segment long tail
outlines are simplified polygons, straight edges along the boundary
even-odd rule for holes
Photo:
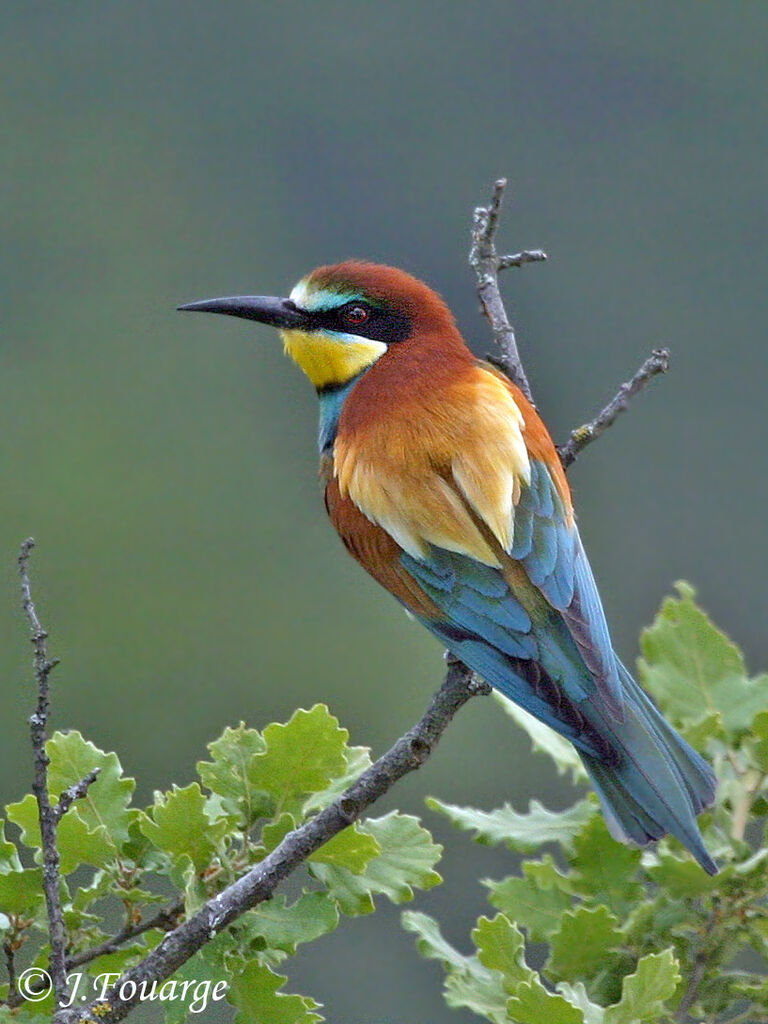
[[[716,874],[718,867],[704,846],[695,816],[714,802],[716,780],[712,769],[666,721],[647,695],[619,661],[626,704],[624,722],[618,723],[603,716],[594,724],[613,748],[616,758],[609,763],[583,750],[579,751],[599,798],[611,833],[618,839],[644,845],[669,832],[681,841],[709,874]]]

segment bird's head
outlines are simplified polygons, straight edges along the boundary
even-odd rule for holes
[[[408,345],[421,335],[449,335],[455,332],[453,317],[442,299],[423,282],[396,268],[357,261],[346,262],[318,268],[300,280],[287,298],[264,296],[240,296],[212,299],[180,306],[180,310],[219,313],[252,320],[278,328],[283,339],[285,350],[304,371],[319,391],[343,386],[369,368],[395,346]]]

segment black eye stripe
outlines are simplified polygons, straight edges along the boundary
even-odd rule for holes
[[[330,330],[353,334],[388,344],[406,340],[410,335],[412,327],[410,316],[399,311],[371,305],[363,301],[353,301],[342,306],[327,310],[317,310],[309,313],[309,330]],[[348,315],[358,308],[368,312],[368,318],[358,323],[352,322]]]

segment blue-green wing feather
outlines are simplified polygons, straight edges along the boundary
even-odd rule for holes
[[[574,523],[569,523],[557,488],[543,463],[532,460],[531,486],[524,488],[516,511],[511,556],[523,565],[530,580],[548,602],[542,614],[530,614],[501,571],[459,554],[432,547],[424,560],[402,553],[403,566],[441,611],[436,618],[419,617],[425,626],[466,664],[511,699],[570,740],[578,748],[601,801],[609,825],[617,837],[644,844],[670,832],[678,837],[710,874],[717,869],[703,844],[695,816],[713,801],[715,780],[710,768],[670,726],[615,656],[594,578]]]
[[[554,480],[547,466],[539,460],[531,459],[531,485],[523,487],[515,518],[512,556],[521,560],[532,583],[540,590],[551,606],[559,611],[602,695],[613,712],[621,716],[622,691],[606,620],[595,582],[575,524],[570,522]],[[522,532],[520,547],[516,545],[518,526]]]

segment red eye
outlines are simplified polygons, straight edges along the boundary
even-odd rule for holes
[[[344,319],[348,324],[356,326],[363,324],[368,320],[370,314],[368,309],[361,305],[354,305],[345,309],[344,314]]]

